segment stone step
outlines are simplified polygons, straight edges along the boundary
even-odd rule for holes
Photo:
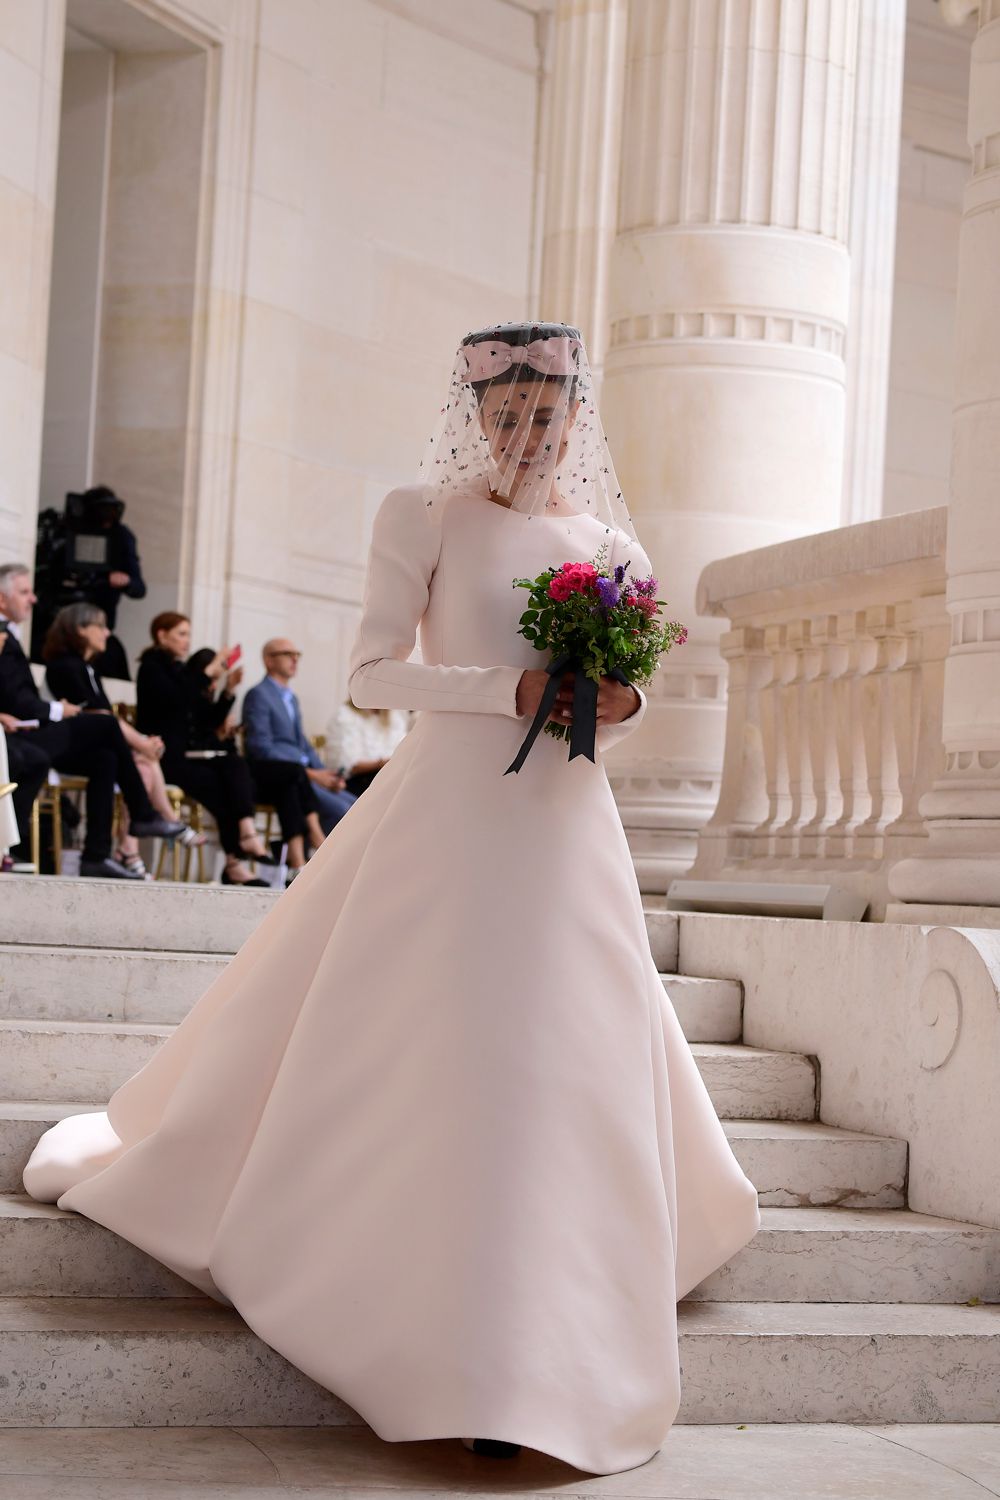
[[[263,889],[243,890],[206,884],[157,881],[140,883],[26,876],[5,876],[0,914],[0,943],[228,954],[235,953],[281,894]],[[671,973],[677,969],[679,924],[677,914],[647,909],[644,913],[652,953],[659,971]]]
[[[739,981],[698,977],[666,973],[661,976],[664,990],[673,1006],[688,1042],[735,1043],[742,1038],[743,987]]]
[[[158,881],[141,883],[4,875],[3,901],[0,905],[0,943],[76,947],[234,954],[279,897],[274,891]]]
[[[61,1021],[7,1020],[0,1022],[0,1098],[26,1100],[44,1098],[88,1103],[96,1099],[106,1100],[119,1085],[139,1070],[174,1029],[169,1026],[161,1026]]]
[[[706,1424],[769,1422],[988,1422],[996,1420],[996,1392],[1000,1384],[1000,1308],[913,1304],[789,1304],[687,1302],[677,1310],[683,1382],[680,1422]],[[343,1425],[360,1420],[350,1407],[312,1382],[256,1338],[233,1310],[203,1299],[0,1298],[0,1366],[9,1376],[0,1386],[0,1427]]]
[[[815,1059],[805,1055],[746,1046],[695,1042],[691,1044],[691,1051],[719,1116],[726,1119],[793,1120],[814,1120],[816,1115],[817,1067]]]
[[[975,1296],[983,1303],[1000,1301],[1000,1231],[900,1210],[792,1209],[762,1209],[762,1227],[753,1242],[691,1293],[690,1300],[797,1302],[963,1302]],[[0,1195],[0,1296],[187,1297],[194,1295],[191,1286],[135,1247],[86,1218],[35,1201],[23,1194]]]
[[[753,1241],[691,1293],[691,1300],[842,1303],[865,1302],[961,1303],[975,1297],[984,1302],[1000,1302],[1000,1230],[899,1209],[887,1210],[828,1208],[765,1208],[761,1210],[762,1227]]]
[[[841,1422],[878,1423],[996,1422],[1000,1377],[1000,1306],[969,1307],[932,1304],[709,1302],[690,1301],[677,1309],[684,1391],[679,1421],[690,1424]]]
[[[0,1101],[0,1193],[19,1193],[23,1191],[22,1174],[28,1159],[41,1134],[58,1120],[70,1114],[103,1109],[104,1105],[92,1102],[40,1101],[7,1101]]]
[[[841,1205],[850,1207],[891,1208],[903,1206],[907,1156],[907,1142],[863,1135],[814,1122],[723,1120],[723,1124],[738,1161],[758,1190],[761,1206],[808,1206]],[[64,1115],[104,1107],[96,1103],[25,1101],[0,1101],[0,1193],[20,1193],[23,1169],[41,1133]]]
[[[155,1024],[178,1024],[230,960],[227,955],[170,951],[18,944],[0,945],[0,1017],[9,1019],[149,1022]],[[742,987],[739,982],[668,974],[662,980],[688,1041],[738,1042],[742,1028]]]
[[[99,949],[32,945],[6,945],[0,948],[0,1016],[9,1019],[56,1020],[166,1024],[178,1024],[228,963],[229,955],[195,954],[164,950]]]
[[[105,1099],[144,1064],[174,1028],[165,1025],[16,1019],[0,1021],[0,1098],[25,1100],[47,1098],[63,1101]],[[815,1116],[815,1061],[802,1055],[731,1045],[693,1043],[692,1051],[718,1113],[729,1118],[809,1119]]]
[[[761,1205],[777,1207],[838,1206],[871,1209],[893,1209],[904,1205],[909,1145],[903,1140],[868,1135],[812,1121],[723,1120],[725,1131],[741,1168],[757,1188]]]

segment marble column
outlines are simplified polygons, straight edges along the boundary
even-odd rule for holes
[[[539,307],[539,316],[580,326],[596,376],[599,380],[607,339],[608,262],[617,229],[617,197],[628,0],[556,0],[549,43],[551,60]]]
[[[65,23],[65,0],[53,0],[46,4],[0,5],[0,318],[0,560],[34,561],[44,402],[45,367]]]
[[[953,413],[946,600],[952,627],[950,650],[945,665],[943,723],[945,771],[919,804],[930,834],[926,854],[900,862],[889,875],[890,890],[900,903],[917,903],[921,909],[890,908],[890,916],[909,920],[957,918],[956,908],[979,908],[984,916],[960,915],[974,925],[1000,925],[1000,796],[1000,273],[1000,0],[982,0],[971,60],[968,137],[972,152],[972,171],[965,190],[960,238],[956,323],[956,386]],[[975,8],[952,0],[944,15],[958,24]]]
[[[848,240],[858,12],[855,0],[630,0],[619,197],[619,229],[610,263],[610,333],[601,404],[618,471],[639,534],[654,562],[671,615],[689,622],[691,639],[668,658],[655,683],[645,722],[609,765],[644,889],[661,890],[694,859],[696,834],[717,801],[725,722],[725,680],[718,623],[696,618],[697,577],[709,561],[839,524],[841,518],[845,419],[845,343],[850,291]]]
[[[846,343],[847,384],[843,523],[847,525],[879,518],[883,512],[883,497],[901,128],[903,70],[906,28],[906,0],[878,0],[877,4],[861,5],[857,58],[849,244],[851,271],[850,320]]]

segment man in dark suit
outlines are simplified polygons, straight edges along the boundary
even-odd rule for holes
[[[35,797],[50,768],[87,777],[87,823],[80,875],[110,878],[138,879],[111,856],[115,784],[119,785],[130,814],[130,831],[137,837],[175,838],[185,826],[156,816],[116,719],[108,715],[82,714],[78,706],[67,702],[51,703],[40,697],[20,640],[20,630],[36,601],[27,567],[19,564],[0,565],[0,714],[4,714],[11,778],[20,784],[14,796],[19,829],[23,840]]]
[[[308,780],[324,835],[328,834],[356,799],[345,787],[344,778],[325,768],[321,758],[304,733],[298,699],[291,686],[301,654],[289,639],[275,637],[263,647],[263,660],[267,675],[247,692],[243,705],[246,754],[262,796],[270,800],[282,772],[296,765]]]

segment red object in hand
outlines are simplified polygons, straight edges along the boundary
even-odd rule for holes
[[[230,671],[241,658],[242,650],[241,645],[237,644],[231,650],[225,660],[224,666],[226,671]]]

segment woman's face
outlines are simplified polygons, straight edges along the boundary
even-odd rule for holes
[[[189,620],[183,620],[169,630],[162,630],[157,632],[157,645],[178,659],[183,659],[189,654],[191,638],[191,628]]]
[[[77,628],[84,658],[89,659],[104,652],[110,631],[103,617],[98,621]]]
[[[500,472],[502,492],[513,496],[528,484],[543,482],[547,493],[553,475],[566,455],[579,401],[570,402],[563,381],[546,380],[540,382],[494,383],[487,389],[480,406],[480,421],[488,440],[492,457]]]

